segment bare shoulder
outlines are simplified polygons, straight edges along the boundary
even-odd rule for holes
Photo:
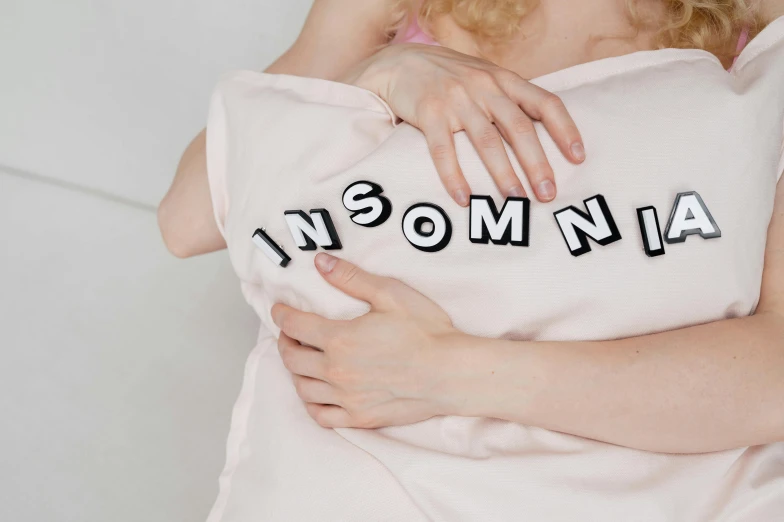
[[[763,20],[767,23],[774,20],[780,16],[784,15],[784,0],[759,0],[759,6]]]
[[[300,34],[290,49],[274,64],[266,71],[274,73],[283,72],[305,76],[333,79],[346,69],[373,54],[388,42],[386,30],[391,24],[394,13],[394,0],[315,0],[307,16]]]
[[[329,34],[330,37],[340,39],[359,34],[371,34],[375,37],[382,31],[389,21],[389,17],[394,13],[392,8],[394,4],[392,0],[315,0],[308,15],[303,28],[303,34],[313,31],[317,33],[324,29],[340,28],[348,31],[342,34]]]

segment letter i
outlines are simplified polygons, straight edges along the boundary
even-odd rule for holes
[[[637,208],[637,214],[645,252],[648,257],[653,257],[665,254],[659,222],[656,209],[652,206]]]

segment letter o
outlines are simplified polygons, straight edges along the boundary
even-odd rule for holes
[[[428,203],[419,203],[408,208],[404,214],[402,221],[403,234],[412,246],[422,251],[429,252],[438,252],[447,246],[451,239],[452,233],[452,227],[451,222],[443,209],[436,205]],[[430,232],[425,232],[423,228],[425,223],[431,223],[433,228]]]

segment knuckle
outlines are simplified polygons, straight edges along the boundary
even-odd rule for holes
[[[540,161],[529,164],[527,168],[525,169],[528,176],[537,180],[542,180],[546,178],[552,179],[552,170],[550,165],[545,161]]]
[[[479,132],[478,137],[478,145],[483,148],[488,149],[496,148],[501,145],[499,135],[496,129],[491,125],[483,127]]]
[[[435,143],[429,147],[432,158],[439,161],[444,160],[449,158],[450,154],[450,149],[449,145],[442,143]]]
[[[399,295],[397,281],[385,281],[375,290],[374,301],[386,308],[398,308],[400,304],[398,298]]]
[[[342,284],[347,285],[351,283],[355,279],[359,272],[358,267],[354,265],[350,265],[341,275],[340,280]]]
[[[287,348],[282,349],[280,354],[281,360],[285,368],[291,370],[293,367],[293,362],[292,360],[293,354],[290,348]]]
[[[327,381],[338,386],[343,387],[351,383],[352,379],[348,371],[343,366],[335,364],[330,364],[325,369],[324,373]]]
[[[543,98],[540,104],[541,110],[544,112],[557,112],[565,110],[565,106],[561,98],[555,94],[551,93],[547,93]]]
[[[344,339],[342,334],[338,332],[333,335],[327,340],[324,348],[327,355],[327,364],[336,364],[343,352],[348,348],[348,344]]]
[[[518,135],[530,135],[535,133],[535,128],[533,123],[530,118],[523,114],[519,114],[512,119],[511,123],[513,132]]]
[[[337,332],[327,341],[325,349],[330,358],[331,357],[339,356],[348,346],[346,342],[344,341],[343,336],[340,332]],[[336,361],[332,360],[328,362],[334,363]]]
[[[450,171],[450,172],[439,173],[439,175],[445,188],[451,193],[456,190],[460,189],[464,189],[464,178],[458,174]]]
[[[333,362],[328,360],[325,364],[323,368],[323,374],[326,381],[334,384],[338,382],[341,376],[341,373],[338,366]]]
[[[443,116],[444,112],[443,102],[438,97],[430,95],[423,98],[417,105],[417,111],[421,116],[423,122],[431,123],[439,120]]]
[[[373,428],[376,424],[376,419],[371,415],[366,412],[352,415],[352,421],[356,428]]]
[[[313,407],[311,416],[318,424],[323,427],[329,427],[327,412],[327,408],[319,408]]]
[[[445,91],[447,96],[450,100],[457,101],[462,101],[466,99],[468,95],[467,89],[463,83],[457,81],[453,81],[448,83],[445,87]]]
[[[484,87],[488,87],[496,85],[496,81],[494,75],[489,71],[484,69],[470,68],[467,74],[471,81],[479,85]]]
[[[375,428],[381,425],[381,420],[375,415],[368,413],[364,413],[359,416],[358,423],[358,428],[364,428],[368,429]]]
[[[340,397],[341,406],[347,411],[353,415],[359,415],[364,405],[364,401],[363,401],[355,394],[345,394]]]
[[[520,186],[520,182],[513,171],[504,171],[504,172],[495,176],[494,179],[498,187],[505,195],[512,189]]]
[[[518,74],[503,68],[496,68],[493,73],[497,83],[504,89],[509,88],[519,82],[524,81]]]

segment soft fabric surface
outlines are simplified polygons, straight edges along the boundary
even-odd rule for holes
[[[784,166],[784,18],[779,18],[748,44],[730,74],[711,53],[699,50],[643,51],[574,66],[532,81],[562,97],[584,136],[588,158],[581,166],[566,161],[542,127],[536,127],[555,172],[559,195],[553,203],[530,202],[529,246],[474,243],[469,239],[469,211],[453,203],[439,181],[420,131],[406,124],[398,124],[384,102],[366,90],[329,81],[242,71],[226,75],[213,96],[208,128],[208,166],[215,213],[245,296],[263,321],[256,347],[248,360],[242,391],[234,410],[226,462],[210,521],[574,521],[698,522],[778,520],[784,512],[784,443],[695,455],[675,455],[645,452],[492,418],[441,416],[410,425],[371,430],[322,428],[308,416],[275,347],[277,331],[268,311],[278,301],[333,318],[347,319],[364,313],[369,307],[327,285],[312,265],[316,250],[300,251],[286,221],[285,211],[327,209],[343,247],[334,253],[373,272],[401,279],[442,305],[460,330],[484,336],[534,340],[607,339],[638,335],[753,313],[759,297],[765,242],[776,186]],[[714,220],[716,233],[690,234],[681,242],[664,242],[665,255],[647,256],[636,209],[654,206],[664,234],[677,194],[697,191]],[[589,251],[573,256],[553,214],[571,205],[586,213],[585,199],[603,195],[621,238],[602,246],[588,238]],[[432,253],[414,247],[404,235],[403,217],[410,206],[421,203],[437,205],[448,217],[453,233],[446,247]],[[360,226],[343,205],[343,191],[357,180],[379,184],[392,206],[390,217],[377,227]],[[455,136],[459,159],[475,195],[491,196],[500,211],[504,203],[464,132]],[[251,237],[259,228],[292,259],[285,268],[272,261]],[[703,212],[693,206],[674,219],[693,223]]]

